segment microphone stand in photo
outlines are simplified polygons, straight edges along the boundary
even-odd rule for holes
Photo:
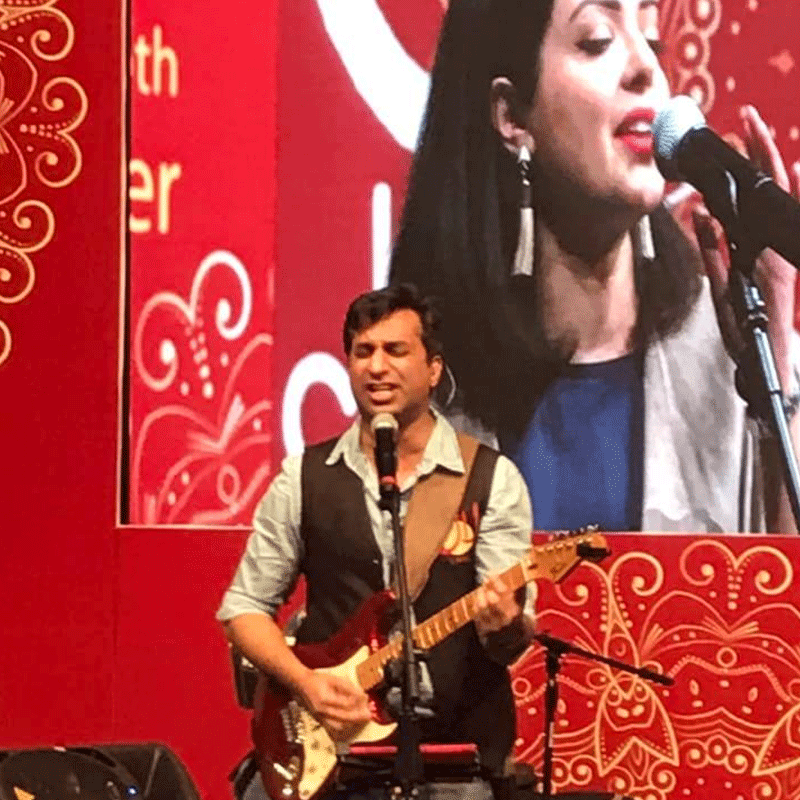
[[[638,668],[624,662],[578,647],[567,641],[556,638],[544,633],[534,634],[533,639],[546,649],[546,669],[547,679],[544,700],[545,711],[544,730],[544,743],[541,799],[548,800],[553,797],[552,788],[553,741],[556,711],[558,702],[558,675],[561,665],[560,660],[563,655],[570,654],[609,665],[616,669],[637,675],[647,680],[670,687],[674,682],[671,678],[645,668]]]
[[[767,426],[775,437],[778,446],[787,493],[797,528],[800,532],[800,473],[789,430],[783,394],[767,330],[768,320],[765,304],[753,276],[757,257],[766,246],[746,222],[755,216],[753,195],[758,187],[751,187],[748,180],[739,180],[734,168],[725,168],[721,167],[713,174],[706,173],[703,189],[703,196],[709,210],[721,223],[728,239],[731,267],[729,278],[729,291],[737,325],[744,340],[744,351],[738,360],[736,371],[736,389],[748,405],[748,414]]]
[[[769,428],[777,440],[787,493],[797,528],[800,532],[800,474],[788,426],[787,411],[767,331],[768,319],[765,305],[753,277],[756,258],[768,246],[800,270],[800,204],[788,193],[777,186],[773,180],[706,126],[702,112],[691,98],[679,95],[670,100],[654,121],[655,155],[659,169],[668,180],[687,180],[700,191],[709,210],[723,226],[728,240],[731,264],[729,290],[737,325],[744,340],[744,351],[737,360],[736,389],[748,405],[748,414]]]

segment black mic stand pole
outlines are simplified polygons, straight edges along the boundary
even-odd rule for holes
[[[800,531],[800,474],[789,430],[780,382],[767,332],[767,319],[766,308],[759,290],[747,268],[735,265],[742,250],[731,245],[732,273],[730,277],[732,300],[740,329],[749,333],[742,364],[737,369],[737,388],[759,418],[767,422],[776,438],[780,455],[786,489],[798,531]],[[753,270],[751,261],[748,269]]]
[[[418,665],[412,637],[412,613],[405,561],[404,540],[399,519],[399,491],[395,481],[383,480],[380,485],[381,496],[379,506],[382,510],[390,512],[394,543],[396,580],[401,609],[401,627],[403,639],[401,679],[401,706],[398,724],[397,749],[394,766],[391,796],[399,800],[418,798],[428,793],[424,778],[424,765],[420,747],[421,739],[420,716],[420,693]]]
[[[577,647],[569,642],[553,637],[545,633],[533,634],[533,639],[546,648],[546,664],[547,680],[544,699],[545,713],[544,743],[541,798],[548,800],[553,797],[552,787],[553,744],[555,717],[558,700],[558,685],[557,678],[560,667],[560,658],[565,654],[572,654],[603,663],[615,668],[667,686],[671,685],[675,682],[670,678],[646,668],[638,668],[621,661]]]
[[[745,341],[745,349],[736,370],[736,388],[748,405],[749,413],[769,426],[778,444],[785,484],[797,528],[800,533],[800,472],[789,431],[781,387],[767,330],[768,319],[765,305],[753,277],[756,259],[764,247],[747,227],[739,210],[747,207],[749,196],[747,187],[741,188],[734,174],[721,168],[717,173],[721,177],[707,180],[703,188],[703,195],[710,211],[721,223],[728,238],[731,263],[729,286],[736,322]]]

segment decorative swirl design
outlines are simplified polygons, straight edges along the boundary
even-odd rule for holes
[[[6,359],[10,351],[11,345],[11,332],[7,325],[0,319],[0,365]]]
[[[0,303],[19,303],[31,293],[35,284],[35,266],[29,255],[47,246],[54,236],[56,221],[51,208],[35,196],[38,188],[61,189],[71,184],[82,170],[82,153],[73,135],[85,118],[89,102],[82,87],[73,78],[52,74],[53,64],[66,58],[72,50],[75,40],[74,28],[68,16],[57,7],[60,0],[0,0],[0,159],[3,167],[0,171]],[[0,330],[0,366],[11,356],[12,334],[6,323]]]
[[[13,304],[18,302],[30,294],[34,286],[35,274],[32,263],[25,253],[0,245],[0,303]]]
[[[622,573],[631,566],[637,573],[626,579],[632,591],[639,597],[649,597],[654,595],[663,587],[664,577],[663,567],[657,558],[640,553],[623,555],[615,561],[608,577],[616,587],[625,579]],[[645,568],[653,574],[649,576],[645,574]]]
[[[730,550],[721,543],[715,543],[702,540],[686,548],[681,556],[681,569],[689,583],[698,587],[706,587],[717,579],[722,580],[717,570],[724,568],[728,573],[725,577],[735,581],[741,581],[744,568],[752,568],[753,563],[763,564],[764,556],[769,555],[770,568],[762,566],[753,574],[753,588],[768,596],[776,596],[784,593],[791,584],[794,577],[794,569],[787,556],[775,547],[761,547],[749,549],[731,563]],[[691,562],[702,552],[706,557],[699,565]],[[719,567],[715,566],[713,559],[721,562]]]
[[[586,787],[605,789],[640,798],[665,800],[724,777],[724,785],[750,797],[793,797],[800,777],[800,649],[791,637],[800,627],[800,611],[792,559],[772,544],[748,546],[734,539],[688,539],[674,551],[669,564],[637,549],[620,553],[611,564],[583,566],[561,587],[540,587],[540,627],[591,651],[672,676],[675,686],[665,690],[636,676],[590,661],[570,660],[559,675],[560,701],[555,737],[554,789],[559,792]],[[530,649],[515,667],[513,687],[521,719],[539,720],[533,713],[543,700],[544,668],[541,653]],[[517,750],[518,759],[540,762],[543,741],[537,730],[535,737],[522,737]]]
[[[72,49],[74,42],[74,28],[69,18],[57,6],[59,0],[1,0],[0,5],[0,31],[10,31],[32,23],[37,26],[30,34],[29,43],[32,51],[37,58],[47,61],[55,61],[63,59]]]
[[[173,292],[158,292],[145,303],[136,323],[133,346],[133,358],[138,374],[149,389],[160,393],[171,387],[180,367],[179,352],[174,340],[162,333],[178,324],[178,331],[194,332],[202,328],[204,286],[212,270],[221,269],[234,276],[236,288],[240,295],[241,309],[237,320],[232,322],[232,305],[229,297],[222,297],[217,302],[214,317],[217,331],[222,338],[229,341],[239,338],[249,323],[252,312],[252,290],[249,277],[243,264],[233,253],[218,249],[205,257],[199,266],[193,280],[188,302]],[[158,358],[164,370],[163,376],[156,375],[148,365],[144,345],[150,326],[162,337],[157,348]],[[201,347],[205,337],[204,337],[193,340]],[[155,352],[151,342],[149,354],[153,356]],[[202,351],[195,347],[195,355]],[[159,318],[154,320],[157,313]]]
[[[67,118],[54,121],[22,126],[29,135],[39,137],[42,141],[42,151],[36,155],[34,162],[37,177],[46,185],[52,188],[61,188],[72,182],[80,172],[82,165],[82,155],[74,138],[70,135],[81,123],[85,117],[88,106],[88,101],[81,87],[73,79],[63,78],[55,78],[43,86],[41,95],[43,108],[50,112],[55,116],[68,113]]]
[[[267,333],[251,333],[253,292],[247,268],[237,256],[227,250],[214,250],[201,260],[192,279],[187,299],[173,292],[159,291],[145,302],[133,325],[133,379],[143,384],[137,396],[149,400],[135,428],[132,444],[131,481],[131,522],[154,525],[180,523],[205,525],[238,522],[246,518],[267,486],[272,464],[269,458],[271,403],[264,399],[264,383],[272,341]]]
[[[55,231],[55,218],[51,209],[43,202],[32,199],[18,203],[14,208],[10,217],[0,215],[0,221],[6,221],[6,225],[0,225],[0,239],[5,245],[19,253],[32,253],[40,250],[46,246],[52,238]]]

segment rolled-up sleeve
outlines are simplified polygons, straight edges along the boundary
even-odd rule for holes
[[[290,456],[283,460],[281,470],[260,502],[254,516],[253,529],[231,584],[224,595],[216,616],[219,621],[226,621],[245,613],[262,613],[273,616],[291,591],[297,579],[303,555],[303,545],[300,533],[301,503],[301,456]]]
[[[476,568],[478,581],[482,582],[489,576],[506,570],[525,557],[531,548],[532,516],[530,499],[526,484],[518,469],[507,457],[500,455],[497,460],[486,510],[480,523],[476,545]],[[527,611],[533,611],[535,602],[535,587],[529,584],[527,589],[525,606]]]

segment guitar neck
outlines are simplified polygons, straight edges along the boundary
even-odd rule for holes
[[[477,600],[480,586],[416,626],[412,631],[412,638],[415,646],[421,650],[428,650],[474,619],[477,614]],[[385,665],[391,660],[399,657],[402,652],[404,637],[399,635],[392,638],[387,644],[376,651],[357,666],[358,681],[365,691],[373,688],[383,681]],[[518,563],[498,576],[502,582],[513,590],[517,590],[533,577],[528,578],[522,564]]]

